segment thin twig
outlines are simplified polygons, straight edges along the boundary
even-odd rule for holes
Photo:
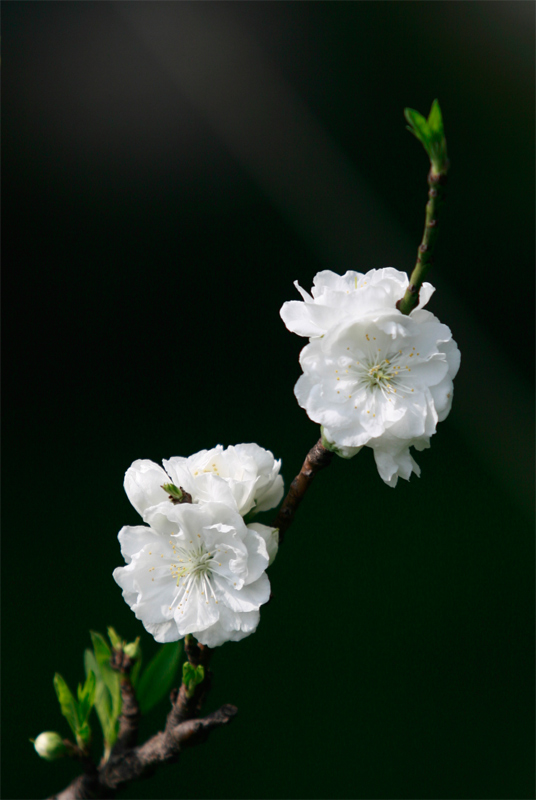
[[[292,522],[298,507],[305,493],[317,472],[326,467],[331,463],[334,454],[322,445],[321,438],[308,453],[299,473],[292,482],[288,493],[272,526],[279,529],[279,543],[281,544],[285,534]]]
[[[438,221],[440,207],[445,198],[445,188],[447,180],[446,166],[444,172],[438,174],[432,167],[428,174],[428,184],[429,188],[425,219],[425,225],[422,240],[418,250],[417,260],[411,275],[408,287],[403,297],[396,303],[397,307],[403,314],[407,315],[418,305],[420,289],[428,271],[433,262],[433,254],[438,232]]]

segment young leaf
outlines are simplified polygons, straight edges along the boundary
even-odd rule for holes
[[[65,681],[59,673],[56,673],[54,677],[54,686],[60,705],[62,715],[65,717],[74,734],[77,735],[79,728],[80,728],[77,703]]]
[[[404,109],[404,114],[409,124],[408,128],[423,145],[431,162],[433,171],[437,174],[446,174],[449,167],[441,109],[436,98],[433,103],[427,120],[416,110],[408,108]]]
[[[113,627],[109,626],[107,627],[108,636],[113,648],[121,648],[122,644],[122,640],[116,632]]]
[[[88,672],[84,686],[80,684],[78,686],[78,712],[80,723],[86,722],[88,718],[95,701],[96,677],[94,671]]]
[[[102,677],[110,693],[112,704],[112,711],[115,717],[118,718],[121,708],[120,679],[119,674],[112,669],[109,662],[112,654],[110,648],[101,634],[91,631],[91,636],[94,650],[95,658],[99,666]]]
[[[93,631],[90,632],[90,633],[96,659],[99,665],[108,664],[112,654],[110,648],[101,634]]]
[[[441,138],[444,136],[444,132],[442,116],[439,104],[437,98],[433,102],[427,121],[429,127],[436,136]]]
[[[86,745],[90,743],[91,739],[91,729],[88,722],[86,720],[79,728],[76,734],[76,740],[79,745]]]
[[[117,739],[118,724],[117,714],[115,717],[112,708],[112,699],[109,690],[104,681],[101,671],[94,654],[91,650],[87,649],[84,654],[85,668],[88,675],[92,672],[96,675],[96,681],[94,703],[98,718],[102,729],[106,748],[110,749]]]
[[[404,110],[404,114],[409,124],[408,128],[419,140],[427,150],[431,135],[431,131],[428,122],[420,113],[413,109],[405,108]]]
[[[164,697],[168,695],[175,681],[182,651],[182,641],[163,645],[144,670],[139,681],[137,692],[138,703],[142,714],[146,713],[152,708]]]

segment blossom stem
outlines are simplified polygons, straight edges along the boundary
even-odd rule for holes
[[[279,529],[279,544],[281,544],[287,529],[291,525],[298,507],[305,493],[317,472],[331,463],[334,453],[324,447],[320,439],[308,453],[299,473],[292,482],[288,493],[273,524],[274,527]]]
[[[425,226],[422,241],[419,247],[416,263],[410,278],[409,285],[403,297],[397,303],[397,307],[403,314],[408,315],[417,305],[419,301],[419,292],[428,271],[433,261],[433,254],[438,232],[438,220],[440,208],[445,198],[445,189],[447,178],[448,163],[442,172],[438,174],[432,166],[428,174],[428,201],[426,205]]]

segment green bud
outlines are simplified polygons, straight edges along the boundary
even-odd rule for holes
[[[200,683],[204,680],[204,668],[201,664],[196,667],[186,660],[183,665],[183,683],[186,688],[186,693],[188,697],[192,696],[196,685]]]
[[[34,747],[39,756],[49,761],[52,761],[64,757],[69,752],[62,738],[58,733],[48,731],[42,733],[33,741]]]
[[[162,489],[173,498],[178,500],[182,500],[183,496],[183,491],[172,483],[168,483],[161,486]]]
[[[124,653],[129,657],[134,660],[138,659],[141,656],[140,637],[138,636],[135,641],[125,644],[123,648]]]

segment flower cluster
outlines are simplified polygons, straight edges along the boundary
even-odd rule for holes
[[[303,373],[295,387],[295,395],[312,420],[321,424],[325,441],[343,457],[352,457],[364,446],[372,447],[380,476],[389,486],[395,486],[399,477],[409,479],[412,473],[420,474],[420,470],[409,451],[411,445],[419,451],[429,447],[430,436],[435,433],[437,423],[446,418],[452,405],[453,381],[460,365],[460,353],[449,328],[423,308],[435,289],[426,282],[421,288],[419,304],[408,317],[396,309],[396,302],[403,296],[408,284],[407,276],[391,267],[362,274],[351,270],[341,277],[328,270],[316,274],[311,296],[295,283],[304,300],[285,302],[280,313],[288,329],[310,339],[299,355]]]
[[[283,496],[283,482],[279,472],[281,464],[267,451],[255,444],[243,444],[225,449],[221,446],[200,452],[188,458],[176,457],[164,462],[164,469],[150,460],[136,460],[125,474],[125,490],[131,502],[147,524],[123,527],[118,536],[127,566],[117,568],[112,575],[123,591],[123,597],[138,618],[158,642],[171,642],[192,633],[202,644],[213,647],[228,641],[238,641],[256,630],[260,617],[259,607],[269,599],[270,585],[265,571],[276,555],[278,544],[278,530],[255,522],[247,524],[243,517],[277,506]],[[186,497],[192,502],[181,502]]]

